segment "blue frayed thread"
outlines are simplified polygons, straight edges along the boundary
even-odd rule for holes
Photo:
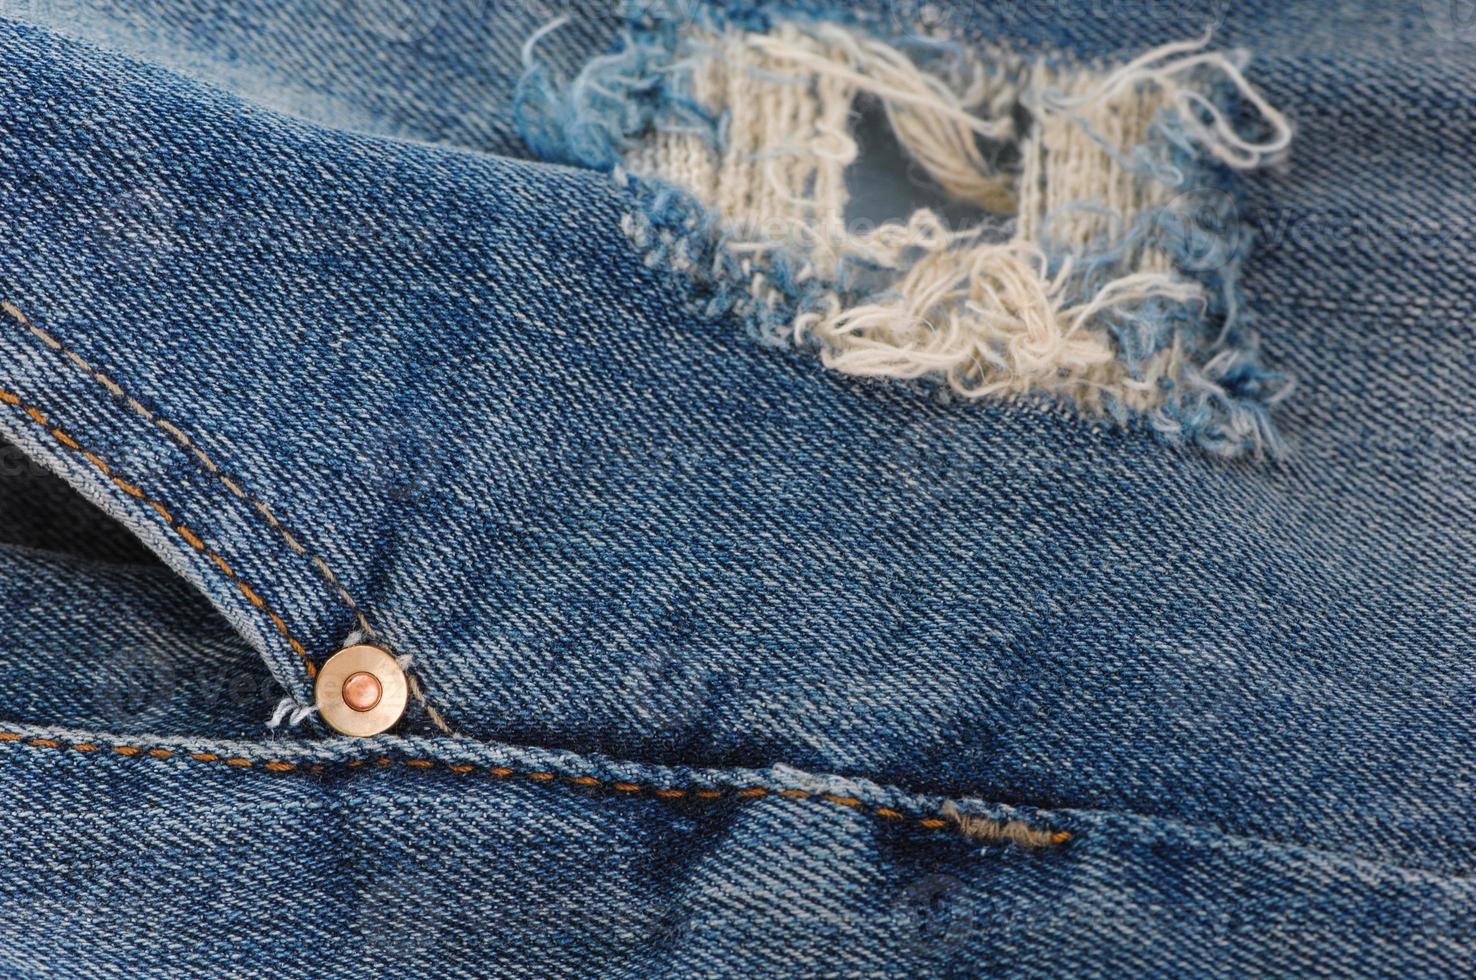
[[[679,40],[677,21],[654,20],[647,29],[627,28],[617,51],[590,60],[573,80],[557,79],[536,57],[536,44],[569,20],[562,16],[538,29],[522,47],[524,72],[514,93],[514,110],[524,142],[540,159],[598,170],[610,170],[619,163],[623,153],[636,147],[638,137],[663,130],[698,134],[715,146],[719,141],[720,123],[693,100],[689,85],[690,69],[673,58]]]
[[[808,260],[777,244],[757,257],[725,222],[686,191],[659,180],[633,177],[619,165],[624,155],[658,132],[694,133],[716,148],[723,144],[723,122],[692,98],[690,66],[675,57],[686,21],[646,11],[633,18],[617,50],[588,63],[573,80],[555,79],[535,57],[535,44],[563,21],[552,23],[532,37],[524,50],[525,73],[517,90],[515,111],[523,137],[535,154],[546,160],[608,171],[637,204],[623,228],[649,268],[679,270],[698,286],[691,312],[706,318],[737,316],[759,344],[792,347],[792,326],[801,316],[885,294],[877,275],[895,273],[844,261],[834,281],[821,282],[807,275]],[[1049,228],[1061,214],[1046,215],[1040,242],[1052,277],[1070,266],[1065,294],[1070,305],[1085,303],[1124,268],[1131,256],[1150,246],[1168,253],[1180,275],[1203,286],[1203,297],[1183,302],[1155,295],[1134,306],[1105,310],[1100,318],[1130,376],[1141,381],[1148,361],[1178,342],[1187,354],[1177,377],[1159,379],[1164,400],[1146,414],[1150,428],[1167,442],[1193,444],[1218,455],[1285,454],[1269,411],[1293,390],[1290,378],[1261,364],[1258,338],[1249,327],[1239,302],[1238,273],[1250,245],[1250,233],[1236,220],[1208,230],[1188,220],[1170,205],[1145,212],[1118,234],[1073,250],[1050,240]],[[1185,195],[1225,193],[1225,168],[1208,164],[1178,112],[1164,107],[1149,126],[1147,140],[1125,153],[1073,116],[1085,133],[1125,170]],[[770,29],[770,20],[703,8],[704,26]],[[1102,399],[1107,415],[1122,423],[1138,412],[1107,391]],[[950,41],[917,45],[931,57],[949,58],[958,47]],[[1107,211],[1093,202],[1078,202],[1073,209]],[[1216,97],[1233,104],[1235,92],[1216,91]],[[818,350],[820,342],[808,337],[803,346]]]

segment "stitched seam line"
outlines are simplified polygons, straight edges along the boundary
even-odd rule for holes
[[[317,669],[302,643],[294,636],[280,616],[244,581],[239,577],[229,563],[186,526],[177,521],[165,505],[147,495],[142,488],[118,475],[109,464],[58,427],[54,426],[42,410],[27,404],[16,394],[0,388],[0,402],[20,409],[26,416],[66,448],[81,455],[85,460],[129,496],[146,504],[174,531],[194,549],[210,559],[212,565],[255,607],[263,613],[301,659],[309,679],[316,678]]]
[[[366,615],[322,558],[304,547],[278,520],[268,504],[258,498],[248,495],[239,482],[227,476],[211,458],[174,424],[157,416],[109,376],[96,368],[81,355],[67,347],[49,333],[33,324],[18,307],[9,301],[0,301],[0,309],[44,344],[128,406],[136,414],[162,431],[209,475],[214,477],[234,496],[250,504],[250,509],[280,534],[291,550],[307,558],[339,598],[351,609],[364,633],[373,640],[379,637]],[[447,734],[454,734],[440,712],[425,696],[418,679],[412,672],[406,675],[413,695],[437,729]],[[275,614],[268,613],[274,617],[274,624],[291,642],[307,664],[309,679],[316,677],[316,669],[298,643],[275,620]],[[246,596],[256,604],[251,592]]]
[[[248,503],[252,511],[278,532],[292,551],[307,558],[339,598],[352,610],[365,634],[377,638],[376,632],[359,606],[323,559],[303,546],[279,521],[268,504],[246,492],[239,482],[226,475],[204,450],[194,444],[187,434],[167,420],[157,416],[135,398],[129,395],[117,382],[44,330],[33,324],[18,307],[9,301],[2,301],[0,308],[18,324],[115,397],[121,400],[136,414],[160,430],[211,476],[217,480],[234,496]]]
[[[923,829],[963,832],[959,822],[942,817],[910,815],[891,808],[866,804],[858,798],[793,789],[779,789],[768,787],[672,788],[585,776],[570,776],[544,771],[518,770],[506,767],[442,762],[418,758],[386,758],[356,759],[337,764],[350,768],[402,766],[421,771],[444,769],[459,774],[485,773],[500,779],[526,779],[538,785],[564,785],[611,790],[626,796],[647,796],[659,799],[733,800],[746,801],[771,798],[793,801],[812,801],[842,807],[890,822],[913,825]],[[88,742],[78,743],[27,737],[17,733],[0,731],[0,740],[30,747],[74,750],[83,753],[109,752],[128,757],[144,757],[164,760],[176,758],[203,763],[220,763],[238,769],[259,769],[274,773],[323,772],[329,764],[319,763],[302,764],[272,760],[264,761],[206,752],[189,752],[166,748],[125,745],[106,746]],[[1069,831],[1040,831],[1047,846],[1058,846],[1072,839]]]

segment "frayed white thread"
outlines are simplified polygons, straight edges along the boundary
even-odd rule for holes
[[[527,38],[521,48],[521,60],[525,70],[532,68],[535,64],[534,53],[538,44],[546,37],[568,24],[571,19],[569,15],[565,14],[556,17],[539,28]]]
[[[938,374],[957,392],[972,397],[1043,390],[1095,403],[1103,391],[1116,391],[1134,405],[1157,397],[1154,388],[1127,389],[1122,382],[1129,379],[1099,321],[1107,314],[1132,310],[1153,299],[1174,303],[1202,302],[1202,287],[1168,274],[1139,273],[1108,281],[1084,304],[1069,300],[1070,263],[1051,276],[1047,257],[1034,245],[1012,242],[929,254],[914,262],[894,289],[870,303],[800,317],[795,327],[800,340],[807,332],[823,342],[822,360],[829,366],[851,374],[910,378]]]
[[[764,257],[791,243],[805,263],[792,273],[798,282],[834,280],[846,265],[891,271],[897,278],[867,301],[847,306],[835,298],[798,315],[776,340],[818,341],[826,364],[845,373],[910,378],[940,374],[955,391],[971,396],[1046,389],[1098,405],[1104,392],[1116,392],[1137,407],[1162,397],[1161,386],[1140,382],[1159,373],[1151,363],[1134,374],[1120,363],[1102,320],[1149,301],[1184,302],[1201,300],[1198,288],[1156,268],[1127,269],[1122,282],[1109,282],[1086,301],[1072,301],[1069,265],[1055,275],[1033,234],[1053,199],[1024,184],[1018,199],[1010,176],[995,172],[983,157],[978,137],[1001,138],[1014,134],[1012,111],[1031,76],[1006,55],[992,75],[975,55],[965,56],[953,84],[926,72],[895,48],[836,25],[783,25],[767,35],[744,34],[697,41],[714,53],[705,67],[693,66],[695,98],[716,114],[728,113],[728,147],[720,157],[696,140],[665,133],[631,164],[693,189],[729,221],[731,254],[743,260],[753,301],[762,308],[782,299],[763,272]],[[845,172],[859,151],[849,131],[849,114],[861,93],[878,98],[903,149],[951,195],[996,210],[1020,208],[1035,216],[1019,222],[1015,240],[1001,244],[977,228],[953,230],[926,208],[861,234],[844,228]],[[1056,174],[1071,200],[1089,199],[1112,182],[1112,161],[1087,140],[1079,146],[1031,158],[1042,183]],[[1115,137],[1141,140],[1152,115],[1109,105],[1098,111]],[[1125,215],[1139,211],[1145,202],[1131,190],[1103,195]]]
[[[1071,97],[1052,92],[1043,93],[1040,105],[1045,111],[1095,107],[1145,83],[1159,88],[1174,107],[1186,132],[1219,160],[1239,170],[1258,167],[1288,148],[1294,132],[1286,116],[1270,104],[1245,78],[1239,65],[1225,53],[1204,51],[1212,38],[1213,30],[1208,30],[1197,40],[1163,44],[1109,74],[1094,91]],[[1217,70],[1246,102],[1255,108],[1272,133],[1267,140],[1255,143],[1238,134],[1221,112],[1201,91],[1184,85],[1181,79],[1199,69]]]
[[[1008,176],[995,171],[983,156],[977,137],[1002,141],[1014,135],[1014,121],[1007,112],[996,118],[978,115],[981,110],[999,110],[1013,100],[1000,98],[1005,86],[990,78],[978,58],[968,57],[965,87],[958,91],[945,80],[924,71],[898,49],[835,25],[818,25],[805,32],[791,26],[772,35],[747,35],[744,43],[763,58],[765,71],[795,74],[823,90],[821,99],[832,107],[832,121],[817,132],[821,140],[828,139],[841,148],[829,155],[829,162],[847,165],[855,160],[856,148],[844,127],[857,94],[877,98],[900,145],[947,193],[997,213],[1008,213],[1016,206]],[[812,140],[808,151],[823,159]],[[835,120],[834,106],[843,106],[844,112]]]
[[[308,718],[317,713],[318,709],[316,705],[301,705],[289,696],[281,699],[278,703],[271,717],[266,724],[267,729],[276,730],[286,721],[288,728],[295,728]]]
[[[631,172],[659,177],[690,190],[724,221],[723,253],[746,281],[748,298],[736,301],[736,313],[757,315],[764,340],[816,344],[826,365],[846,373],[901,378],[937,376],[966,397],[1044,392],[1070,397],[1092,411],[1153,413],[1184,392],[1227,405],[1229,439],[1264,443],[1264,413],[1236,408],[1233,395],[1213,382],[1237,366],[1220,343],[1198,341],[1188,350],[1178,323],[1201,323],[1212,298],[1142,231],[1139,223],[1166,206],[1187,176],[1153,145],[1189,139],[1232,168],[1260,166],[1288,146],[1292,127],[1248,82],[1231,56],[1204,50],[1211,37],[1164,45],[1111,72],[990,51],[988,60],[960,52],[947,78],[930,73],[897,48],[838,25],[784,23],[765,34],[691,32],[674,53],[691,79],[691,99],[725,124],[719,144],[665,127],[623,157]],[[846,171],[860,153],[849,118],[862,95],[878,99],[903,150],[951,197],[1017,216],[1012,233],[989,224],[955,231],[928,209],[862,233],[845,226]],[[1242,136],[1200,88],[1226,83],[1259,112],[1271,135],[1259,141]],[[653,234],[638,222],[626,222],[651,260],[691,267],[690,251],[671,229]],[[1013,139],[1017,109],[1029,114],[1016,171],[1002,174],[985,156],[980,139]],[[775,316],[788,300],[778,284],[837,283],[836,289],[809,295],[801,312]],[[708,274],[730,276],[716,254]],[[1234,296],[1216,296],[1232,313]]]

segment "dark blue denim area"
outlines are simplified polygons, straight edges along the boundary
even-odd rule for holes
[[[936,975],[1356,974],[1394,967],[1425,975],[1453,972],[1473,903],[1469,882],[1127,814],[1055,814],[1075,842],[1051,852],[980,844],[825,800],[814,793],[902,808],[936,803],[841,780],[813,780],[790,771],[708,773],[619,765],[556,753],[447,741],[402,740],[267,747],[226,742],[147,743],[152,754],[118,755],[115,745],[78,734],[58,747],[0,742],[6,782],[33,785],[27,807],[0,807],[9,861],[36,871],[0,877],[8,912],[0,929],[0,968],[11,974],[117,975],[207,973],[368,977],[411,973],[447,976]],[[722,794],[717,800],[664,800],[655,794],[700,786]],[[62,922],[77,945],[57,935]]]
[[[640,202],[603,173],[528,160],[509,109],[531,10],[489,3],[426,5],[430,29],[367,29],[329,0],[280,9],[159,0],[145,7],[17,5],[1,31],[0,436],[137,535],[175,574],[114,549],[69,555],[34,528],[0,551],[0,821],[8,843],[0,970],[17,975],[531,973],[1114,974],[1458,973],[1472,958],[1476,854],[1476,635],[1472,291],[1468,274],[1476,31],[1442,5],[961,3],[941,12],[961,37],[1120,59],[1218,22],[1217,46],[1251,49],[1248,77],[1298,124],[1287,165],[1242,180],[1243,214],[1259,240],[1242,279],[1269,361],[1299,380],[1276,416],[1288,456],[1228,462],[1040,400],[941,402],[925,387],[841,376],[807,355],[756,345],[731,318],[705,316],[688,275],[643,263],[621,226]],[[311,672],[364,625],[411,668],[456,739],[414,707],[399,737],[348,742],[320,727],[264,728],[279,696],[312,704]],[[945,803],[1070,837],[1038,849],[972,840],[938,815]],[[615,38],[604,7],[541,41],[540,55],[572,68]]]

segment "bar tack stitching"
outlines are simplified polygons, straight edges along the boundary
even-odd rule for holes
[[[353,759],[341,764],[350,768],[406,766],[418,770],[446,769],[456,774],[487,773],[499,779],[522,778],[543,785],[567,784],[587,788],[607,788],[628,796],[649,795],[662,800],[693,799],[711,800],[720,799],[753,800],[772,798],[794,801],[814,801],[847,808],[894,823],[909,823],[926,830],[948,830],[970,837],[979,837],[967,821],[954,817],[908,815],[892,808],[867,805],[858,798],[793,789],[776,789],[768,787],[672,788],[629,782],[604,780],[590,776],[561,776],[553,772],[517,770],[508,767],[439,762],[418,758],[395,758],[383,756],[372,759]],[[130,745],[106,746],[115,754],[127,757],[148,757],[164,760],[177,758],[200,762],[221,762],[239,769],[258,768],[274,773],[323,772],[325,764],[302,764],[273,760],[259,762],[242,757],[229,757],[207,752],[193,753],[159,747],[152,748]],[[85,753],[101,752],[106,747],[91,743],[75,743],[43,738],[29,738],[17,733],[0,731],[0,740],[38,748],[70,749]],[[1000,838],[1022,846],[1060,846],[1072,839],[1071,831],[1032,831],[1029,837],[1018,834]]]
[[[315,678],[318,670],[302,644],[292,633],[283,620],[256,591],[237,575],[229,563],[186,526],[178,522],[166,506],[147,495],[142,488],[118,475],[110,465],[51,422],[42,410],[27,404],[16,394],[0,388],[0,402],[21,409],[29,419],[38,425],[64,447],[77,453],[129,496],[146,504],[160,516],[164,522],[194,549],[206,556],[225,578],[231,581],[247,600],[264,614],[302,660],[309,678]]]

